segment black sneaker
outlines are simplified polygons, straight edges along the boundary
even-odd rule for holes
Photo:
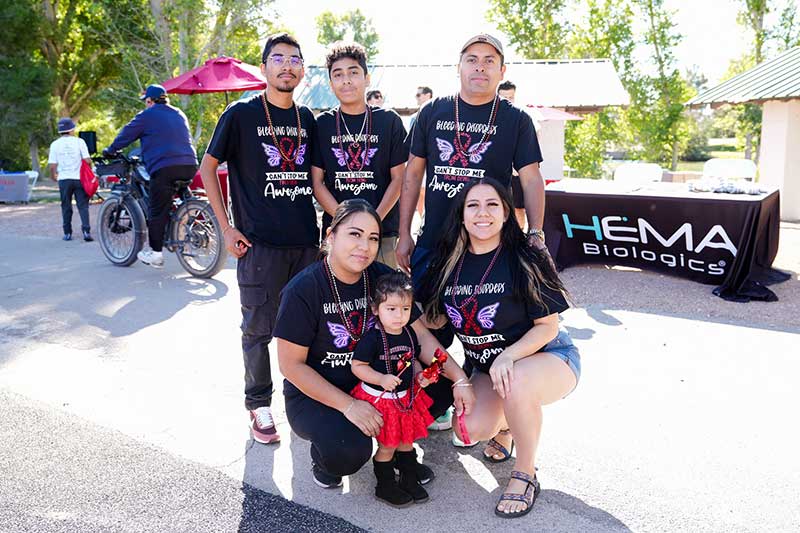
[[[327,489],[340,487],[342,484],[342,478],[328,473],[321,467],[314,463],[312,463],[312,471],[314,482],[319,486]]]
[[[63,235],[62,240],[67,241],[71,241],[72,239],[72,234],[70,233],[68,234],[64,234],[64,237]]]
[[[83,231],[83,237],[84,241],[89,242],[95,241],[94,240],[89,231]]]

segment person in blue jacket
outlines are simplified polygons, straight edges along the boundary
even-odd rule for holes
[[[143,250],[138,253],[138,258],[144,263],[156,267],[163,267],[163,256],[162,252],[165,229],[169,219],[169,209],[174,192],[174,182],[180,180],[192,180],[197,170],[197,159],[190,132],[187,117],[180,109],[170,105],[165,88],[160,85],[149,85],[141,98],[145,103],[146,109],[137,114],[120,132],[111,145],[103,151],[104,156],[113,154],[137,140],[141,140],[141,155],[150,176],[150,198],[148,228],[150,250]]]

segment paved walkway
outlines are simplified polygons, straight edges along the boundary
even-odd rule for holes
[[[579,305],[563,316],[583,354],[583,381],[565,401],[547,408],[538,464],[543,491],[533,513],[521,521],[500,521],[491,510],[508,477],[510,465],[486,465],[477,449],[454,449],[443,432],[421,443],[426,460],[439,475],[429,487],[431,503],[399,511],[375,502],[369,467],[349,478],[342,489],[324,491],[311,482],[307,444],[290,434],[279,393],[274,406],[283,440],[277,447],[251,443],[241,396],[242,372],[238,341],[238,294],[232,262],[214,281],[190,279],[169,255],[163,271],[145,267],[115,268],[105,261],[96,243],[60,242],[56,236],[25,236],[2,229],[7,214],[0,209],[0,406],[0,510],[0,531],[103,530],[105,515],[116,521],[107,529],[125,531],[233,531],[243,523],[252,530],[279,531],[297,516],[312,529],[318,518],[326,531],[350,527],[330,514],[370,531],[534,530],[559,531],[788,531],[800,528],[798,432],[790,411],[800,400],[795,378],[800,372],[800,329],[796,317],[800,266],[789,260],[794,279],[775,288],[782,302],[735,304],[713,297],[709,287],[652,274],[600,268],[572,268],[563,275]],[[800,243],[800,231],[789,226],[785,243]],[[329,516],[300,511],[286,500],[322,511]]]

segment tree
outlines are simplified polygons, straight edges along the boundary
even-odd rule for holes
[[[753,33],[753,56],[756,64],[763,62],[764,47],[768,37],[768,32],[764,26],[764,17],[769,11],[769,0],[741,0],[743,5],[738,14],[737,20],[740,24],[749,28]]]
[[[632,79],[634,69],[632,57],[635,44],[632,31],[633,11],[629,1],[599,0],[588,0],[586,16],[575,25],[568,43],[570,57],[583,59],[594,58],[610,58],[624,85]],[[597,113],[585,116],[582,122],[568,122],[565,137],[565,161],[579,176],[599,178],[603,175],[603,163],[609,146],[620,142],[620,132],[626,128],[622,122],[624,116],[613,110],[602,110]]]
[[[372,20],[367,18],[358,8],[344,13],[339,16],[330,11],[322,12],[316,19],[318,31],[317,38],[318,43],[326,46],[338,41],[346,40],[358,42],[366,49],[368,59],[372,62],[379,52],[378,43],[379,37],[372,24]]]
[[[689,135],[683,104],[692,94],[691,89],[678,70],[673,52],[674,47],[679,43],[682,37],[675,31],[671,13],[663,6],[664,0],[635,0],[643,14],[647,26],[644,35],[643,44],[649,49],[652,74],[640,74],[630,81],[627,88],[632,98],[631,105],[626,114],[633,129],[639,137],[641,143],[640,154],[645,159],[658,162],[669,162],[672,170],[677,168],[678,156]]]
[[[797,13],[797,5],[794,1],[789,0],[781,12],[779,20],[775,28],[771,33],[772,37],[777,41],[778,51],[782,52],[794,47],[800,45],[800,20]]]
[[[566,44],[569,24],[563,12],[567,3],[566,0],[490,0],[490,8],[487,12],[488,20],[495,23],[502,32],[509,36],[512,46],[527,59],[556,59],[565,58],[567,54]]]
[[[39,169],[38,147],[49,139],[53,126],[50,111],[50,96],[53,80],[51,73],[39,50],[42,27],[36,0],[7,0],[0,8],[0,17],[4,34],[13,37],[0,40],[0,134],[0,168],[20,170],[28,168]]]

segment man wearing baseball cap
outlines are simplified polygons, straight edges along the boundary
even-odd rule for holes
[[[410,134],[410,153],[400,200],[399,240],[396,251],[398,264],[410,272],[417,292],[437,242],[437,231],[444,227],[454,198],[471,179],[490,177],[510,188],[513,168],[519,173],[530,230],[531,243],[543,248],[544,184],[539,169],[542,156],[531,117],[497,95],[497,88],[505,73],[503,44],[495,37],[485,33],[472,36],[461,47],[458,68],[460,84],[459,94],[436,98],[421,109]],[[411,221],[420,192],[422,179],[426,172],[425,219],[422,231],[415,244],[411,236]],[[435,402],[430,412],[438,414],[450,391],[446,378],[427,389]],[[452,329],[446,328],[433,332],[446,348],[454,341]],[[446,414],[436,419],[436,430],[451,427]],[[427,295],[415,293],[415,300],[424,301]],[[511,447],[510,437],[504,445]]]
[[[86,144],[83,139],[75,136],[76,125],[71,118],[63,118],[58,121],[57,129],[60,137],[51,143],[48,160],[51,179],[58,182],[61,202],[63,230],[63,240],[67,241],[72,240],[72,197],[76,201],[81,221],[84,240],[88,242],[93,240],[90,231],[90,222],[88,208],[88,198],[80,181],[80,171],[82,159],[91,165],[90,155]]]
[[[112,144],[103,151],[103,155],[111,155],[137,140],[141,141],[141,156],[151,177],[149,189],[150,199],[148,222],[148,236],[150,249],[139,251],[138,258],[144,263],[156,267],[162,267],[164,263],[162,250],[165,230],[169,217],[169,210],[174,192],[174,181],[190,181],[195,175],[197,168],[196,152],[193,146],[187,116],[179,109],[170,105],[164,86],[154,84],[148,86],[144,94],[140,99],[145,102],[146,109],[137,114],[120,132]]]

